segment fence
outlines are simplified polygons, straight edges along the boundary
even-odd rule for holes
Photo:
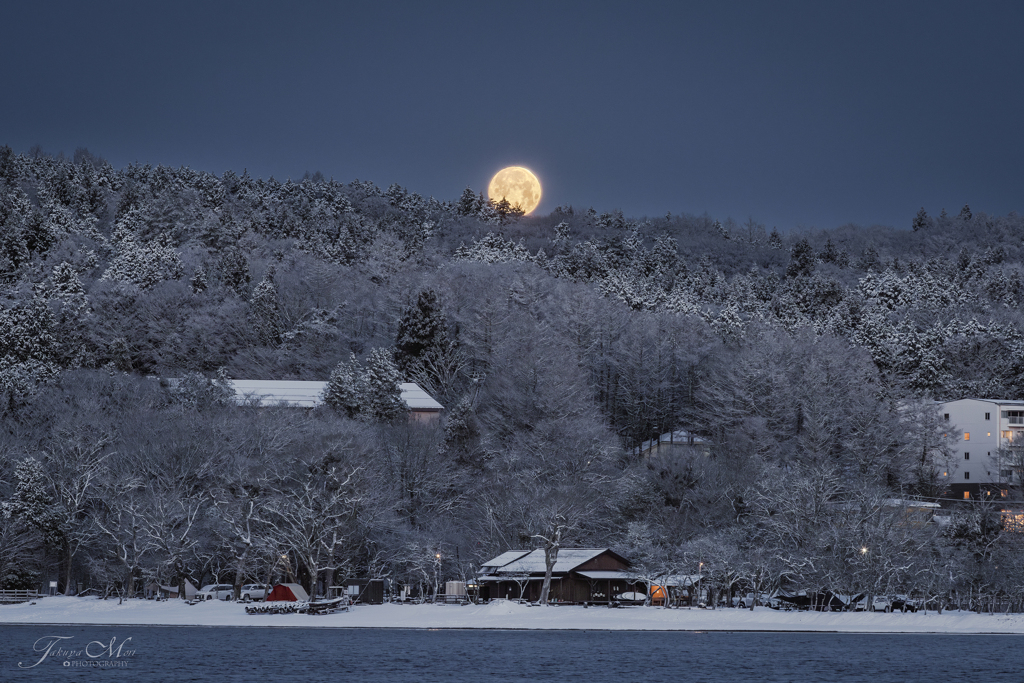
[[[0,590],[0,604],[8,603],[6,604],[26,602],[43,597],[37,590]]]

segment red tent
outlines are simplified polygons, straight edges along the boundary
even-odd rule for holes
[[[286,584],[279,584],[275,585],[270,593],[266,598],[266,601],[308,601],[308,595],[300,584],[288,583]]]

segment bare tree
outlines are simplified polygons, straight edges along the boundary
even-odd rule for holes
[[[265,525],[281,547],[288,548],[309,573],[309,595],[316,596],[319,578],[323,572],[337,570],[346,560],[338,554],[345,542],[353,534],[357,508],[362,499],[355,486],[355,476],[361,469],[315,456],[295,463],[292,469],[277,477],[270,485],[271,495],[259,513],[258,519]]]
[[[80,550],[92,544],[98,532],[91,514],[99,494],[100,483],[106,472],[106,462],[110,455],[109,450],[112,440],[108,435],[102,435],[95,439],[81,438],[81,434],[62,433],[48,452],[49,470],[48,475],[54,491],[54,502],[53,511],[59,532],[62,560],[64,570],[63,587],[65,594],[71,594],[74,560]]]

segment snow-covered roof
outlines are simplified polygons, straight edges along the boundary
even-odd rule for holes
[[[1004,405],[1024,406],[1024,400],[1012,399],[976,398],[978,397],[964,397],[964,398],[947,401],[937,401],[935,402],[941,405],[960,401],[974,401]]]
[[[607,548],[591,549],[564,548],[559,550],[556,562],[553,568],[553,572],[567,572],[607,551]],[[537,549],[516,560],[501,567],[496,573],[501,574],[513,574],[545,572],[545,555],[543,549]]]
[[[415,383],[400,383],[401,398],[411,410],[418,411],[439,411],[443,410],[443,406]]]
[[[890,507],[924,508],[928,508],[937,509],[942,507],[939,503],[895,498],[889,498],[885,500],[885,504]]]
[[[279,406],[283,405],[312,408],[323,404],[323,394],[328,382],[322,381],[274,380],[250,380],[232,379],[231,383],[234,390],[236,402],[241,403],[252,401],[264,406]],[[443,410],[443,406],[415,383],[400,383],[401,399],[411,411],[436,412]]]
[[[490,569],[503,567],[508,564],[522,557],[532,551],[524,550],[519,550],[517,551],[508,551],[489,561],[482,564],[482,568]]]
[[[579,574],[589,579],[598,580],[628,580],[634,578],[634,575],[629,572],[606,570],[594,570],[590,571],[581,571]]]
[[[235,400],[239,402],[257,402],[261,405],[268,406],[289,405],[299,407],[314,407],[322,404],[322,394],[328,382],[314,381],[296,381],[288,380],[284,381],[268,380],[230,380],[235,391]]]

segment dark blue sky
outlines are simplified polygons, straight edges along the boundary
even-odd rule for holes
[[[964,203],[996,215],[1024,209],[1024,2],[618,2],[452,2],[247,2],[8,2],[0,12],[0,141],[23,153],[36,143],[52,154],[84,146],[119,167],[135,161],[286,178],[317,170],[341,180],[364,179],[385,187],[394,181],[422,194],[455,199],[467,185],[479,190],[503,165],[526,165],[541,177],[545,193],[540,213],[562,203],[641,216],[685,212],[757,220],[783,229],[881,224],[908,227],[917,208],[956,213]]]

